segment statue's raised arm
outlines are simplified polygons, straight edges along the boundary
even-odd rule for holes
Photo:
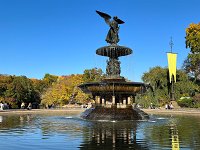
[[[119,28],[118,24],[121,24],[126,23],[120,19],[116,16],[113,17],[113,20],[111,20],[111,16],[105,13],[98,11],[96,11],[100,16],[104,18],[106,23],[110,26],[110,28],[107,35],[106,39],[107,43],[110,43],[112,45],[116,45],[119,41],[119,35],[118,37]]]

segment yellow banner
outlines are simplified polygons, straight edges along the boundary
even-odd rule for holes
[[[174,82],[176,82],[176,64],[177,54],[173,53],[167,53],[168,61],[169,74],[170,80],[170,84],[172,80],[172,78],[174,75]]]

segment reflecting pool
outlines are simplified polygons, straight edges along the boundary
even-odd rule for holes
[[[74,115],[66,116],[68,115],[42,115],[30,114],[28,115],[6,115],[0,116],[0,149],[3,150],[56,150],[89,149],[102,149],[107,150],[115,149],[119,150],[124,149],[142,149],[158,150],[162,149],[166,150],[171,149],[176,150],[180,149],[187,150],[191,149],[198,150],[200,149],[200,117],[184,116],[160,116],[152,115],[149,120],[139,121],[107,121],[103,120],[97,121],[89,121],[80,119],[78,116]]]

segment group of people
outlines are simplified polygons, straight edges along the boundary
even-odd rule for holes
[[[26,106],[24,102],[22,102],[21,105],[21,109],[25,109]],[[31,110],[32,108],[32,104],[30,102],[27,107],[28,110]]]
[[[6,103],[0,102],[0,110],[2,110],[9,109],[9,105]]]
[[[173,109],[174,107],[171,102],[169,105],[168,102],[165,106],[165,109]]]

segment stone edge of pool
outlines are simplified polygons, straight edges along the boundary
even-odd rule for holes
[[[163,108],[161,109],[141,109],[148,114],[153,114],[160,115],[158,114],[163,115],[193,115],[197,116],[199,115],[200,117],[200,109],[183,108],[168,110],[167,108],[167,110]]]
[[[16,109],[4,110],[0,110],[0,115],[2,115],[7,114],[5,115],[14,114],[49,114],[64,113],[69,114],[67,113],[73,114],[77,114],[77,115],[85,111],[87,109],[79,108],[70,108],[66,109],[35,109],[29,110],[23,109]],[[153,114],[170,115],[199,115],[200,117],[200,109],[192,109],[186,108],[183,108],[179,109],[174,109],[170,110],[160,109],[141,109],[145,112],[149,114]]]
[[[4,110],[0,110],[0,115],[18,114],[52,114],[56,113],[55,114],[59,113],[74,114],[79,114],[85,111],[85,109],[77,108],[71,108],[67,109],[34,109],[30,110],[22,109],[14,109]]]

